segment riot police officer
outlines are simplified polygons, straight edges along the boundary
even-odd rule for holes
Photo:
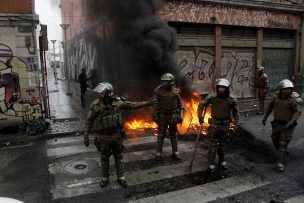
[[[292,135],[297,124],[297,120],[298,120],[301,114],[300,105],[302,101],[299,94],[293,91],[294,84],[288,79],[283,79],[279,84],[278,88],[279,92],[275,93],[268,106],[264,117],[262,121],[264,126],[268,117],[273,110],[274,121],[273,119],[272,123],[272,134],[271,136],[273,144],[278,151],[277,166],[277,171],[284,171],[285,163],[287,155],[287,149],[288,145],[292,138]]]
[[[209,94],[198,106],[198,116],[200,124],[202,124],[204,119],[202,116],[202,112],[211,104],[211,117],[212,117],[209,121],[208,136],[210,141],[209,145],[208,156],[208,170],[213,173],[215,170],[215,164],[216,152],[218,155],[218,167],[222,169],[226,169],[226,164],[224,156],[225,154],[225,148],[228,136],[229,131],[230,123],[233,122],[237,125],[239,120],[239,113],[237,103],[234,97],[230,93],[230,84],[228,80],[224,79],[220,79],[216,81],[216,93]]]
[[[161,76],[161,85],[156,88],[154,92],[154,105],[153,103],[154,109],[154,121],[157,123],[158,127],[157,145],[156,152],[156,159],[161,161],[161,157],[163,142],[168,130],[171,141],[172,149],[172,155],[175,160],[179,160],[180,159],[178,150],[178,146],[177,142],[178,138],[177,133],[177,124],[182,122],[182,118],[181,113],[183,106],[180,94],[180,89],[175,86],[174,77],[171,73],[166,73]]]
[[[109,158],[113,152],[117,173],[117,180],[123,187],[127,187],[127,182],[124,175],[123,150],[123,143],[121,135],[121,131],[123,127],[123,123],[121,114],[120,109],[132,109],[139,108],[150,104],[147,102],[130,102],[122,100],[120,97],[113,97],[113,87],[110,83],[106,82],[102,82],[95,87],[94,91],[99,93],[100,97],[94,101],[91,105],[86,121],[85,125],[84,142],[85,146],[89,147],[89,134],[95,120],[97,120],[97,124],[99,132],[99,136],[101,156],[101,161],[102,175],[100,185],[100,187],[104,187],[108,184],[109,178]]]
[[[258,96],[259,102],[259,110],[258,114],[262,115],[263,113],[264,115],[264,103],[267,93],[267,92],[269,88],[269,83],[268,76],[265,72],[264,67],[260,66],[258,69],[258,72],[256,80],[256,84]]]

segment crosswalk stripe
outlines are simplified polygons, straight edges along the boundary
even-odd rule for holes
[[[97,177],[92,177],[80,180],[74,180],[69,182],[59,183],[55,184],[51,191],[53,195],[53,199],[63,198],[67,198],[87,194],[94,193],[121,188],[116,181],[116,176],[110,176],[110,180],[109,185],[105,188],[100,188],[99,183],[101,178]],[[144,170],[133,172],[126,172],[125,175],[130,187],[132,186],[150,182],[152,181],[156,181],[168,178],[184,175],[185,171],[189,165],[189,162],[182,163],[163,166],[155,167],[151,169]],[[200,171],[206,167],[206,160],[199,160],[194,163],[192,170],[194,172]],[[55,178],[55,183],[57,181]]]
[[[304,203],[304,195],[300,195],[286,200],[283,202],[288,203]]]
[[[210,183],[177,191],[167,193],[159,195],[153,197],[143,198],[132,202],[135,203],[167,203],[172,202],[176,203],[181,202],[181,203],[187,201],[187,202],[196,203],[194,202],[202,203],[212,201],[217,199],[231,196],[235,194],[250,190],[269,184],[271,181],[265,179],[257,175],[251,175],[244,177],[233,177]]]
[[[97,150],[93,143],[89,147],[85,147],[82,143],[78,145],[64,146],[63,148],[62,146],[54,148],[51,148],[47,149],[47,156],[49,157],[58,158],[68,156],[85,153],[92,152],[97,152]],[[146,144],[155,142],[156,141],[152,136],[150,137],[146,137],[139,140],[135,143],[130,141],[125,143],[124,146],[127,147],[128,147],[140,144]],[[170,145],[170,140],[166,139],[165,138],[164,146],[169,145]],[[190,151],[182,148],[185,147],[185,144],[180,144],[177,146],[181,149],[188,151]],[[143,153],[145,152],[141,151],[137,153],[140,154],[140,153],[145,154]],[[150,150],[149,153],[150,153],[155,150]],[[193,147],[190,146],[191,150],[193,150]],[[189,144],[188,147],[189,149]]]
[[[156,141],[156,137],[154,136],[146,136],[140,135],[142,136],[137,136],[135,134],[131,135],[123,141],[125,145],[136,144],[143,144],[149,142]],[[65,144],[69,144],[77,142],[83,142],[83,136],[76,136],[76,137],[58,138],[47,140],[47,145],[54,145]],[[94,136],[89,136],[90,140],[94,140]]]
[[[146,160],[153,159],[155,155],[155,150],[153,149],[151,150],[138,151],[126,153],[123,154],[125,163],[131,162],[142,161]],[[49,164],[49,169],[50,173],[54,174],[62,172],[62,168],[68,164],[77,161],[85,160],[82,158],[77,157],[77,158],[70,159],[66,161],[61,161],[61,160],[54,162],[51,164]],[[179,149],[180,153],[191,152],[193,151],[193,147],[188,144],[183,143],[179,144]],[[171,146],[165,146],[167,147],[163,147],[163,156],[170,156],[171,154],[171,150],[172,150]],[[100,165],[100,157],[99,153],[97,153],[91,157],[94,160]],[[200,148],[198,149],[197,150],[197,155],[201,154],[205,154],[207,153],[204,149]],[[115,164],[113,156],[111,156],[110,161],[110,165],[114,165]]]
[[[83,141],[83,136],[78,136],[76,137],[59,138],[56,138],[48,140],[47,140],[46,144],[49,145],[67,144],[77,142]]]

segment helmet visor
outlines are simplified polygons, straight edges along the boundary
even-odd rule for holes
[[[99,85],[95,87],[93,91],[98,92],[100,94],[105,94],[110,96],[112,95],[112,91],[111,90],[106,84],[102,83],[99,84]]]

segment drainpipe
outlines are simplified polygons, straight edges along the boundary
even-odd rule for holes
[[[300,52],[300,65],[299,63],[301,70],[302,80],[301,89],[301,93],[303,96],[304,92],[304,13],[302,13],[302,22],[301,35]]]
[[[31,14],[36,14],[35,7],[35,0],[32,0],[31,3]]]

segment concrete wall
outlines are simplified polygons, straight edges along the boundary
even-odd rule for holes
[[[304,46],[298,46],[299,43],[303,44],[303,38],[300,33],[303,22],[301,14],[296,14],[301,8],[296,8],[296,5],[280,5],[288,2],[284,1],[256,1],[256,5],[253,1],[242,1],[244,5],[240,5],[240,1],[235,1],[236,5],[232,2],[220,4],[221,1],[213,1],[218,3],[199,1],[174,1],[168,0],[159,11],[157,15],[160,20],[175,23],[182,23],[190,25],[209,26],[213,26],[218,28],[218,32],[209,37],[188,33],[187,36],[183,34],[178,35],[179,50],[175,54],[179,67],[180,72],[189,80],[194,88],[200,92],[211,92],[216,78],[221,77],[227,77],[231,82],[233,91],[238,98],[247,98],[255,96],[254,87],[254,75],[259,64],[263,65],[270,77],[270,90],[274,91],[279,81],[285,78],[293,79],[293,76],[300,78],[303,71],[299,71],[303,67],[303,55],[300,51]],[[88,41],[80,34],[74,33],[73,46],[76,53],[71,52],[69,61],[71,69],[71,78],[75,82],[81,68],[86,68],[89,73],[89,69],[98,68],[103,73],[108,75],[115,74],[114,69],[109,70],[102,66],[94,43]],[[297,41],[293,35],[289,40],[273,39],[267,39],[266,42],[263,33],[268,29],[274,32],[287,31],[298,33],[298,40],[302,37],[302,41]],[[232,37],[222,36],[221,33],[226,28],[231,29],[236,28],[240,31],[245,28],[253,29],[256,34],[253,38],[246,38],[240,33],[234,32]],[[63,12],[70,13],[71,1],[75,5],[80,5],[78,0],[72,0],[70,1],[62,1],[62,6]],[[92,27],[92,29],[87,31],[97,34],[96,27]],[[82,15],[80,9],[75,9],[75,14]],[[300,57],[301,63],[294,62]],[[246,4],[254,5],[246,8]],[[71,19],[64,18],[70,23]],[[77,23],[77,18],[72,21]],[[86,25],[87,29],[91,25]],[[294,84],[298,86],[301,84]]]

